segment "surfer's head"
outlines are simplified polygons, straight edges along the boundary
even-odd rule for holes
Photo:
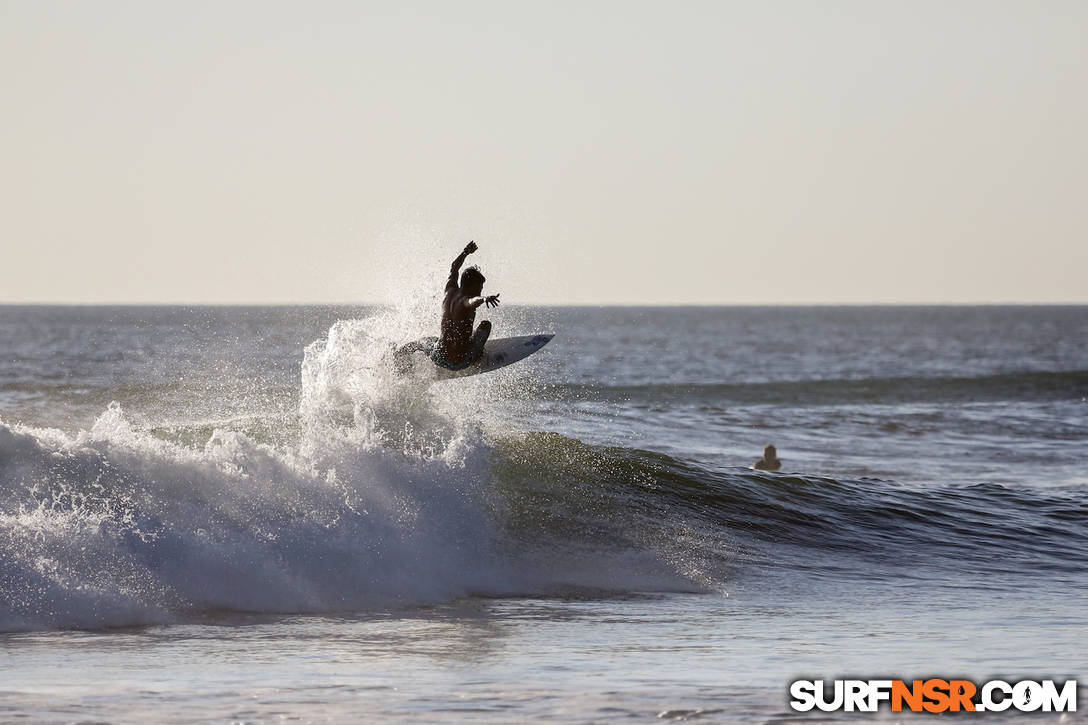
[[[460,287],[463,293],[472,296],[478,296],[481,294],[483,285],[485,281],[485,277],[476,266],[471,266],[463,271],[460,278]]]

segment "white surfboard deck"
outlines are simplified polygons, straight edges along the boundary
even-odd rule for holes
[[[485,343],[483,354],[472,364],[462,370],[448,370],[434,363],[425,352],[417,352],[412,355],[413,369],[407,374],[416,375],[424,375],[440,380],[471,376],[496,370],[522,360],[540,349],[553,338],[555,334],[540,334],[505,338],[490,339]],[[426,341],[437,340],[437,338],[427,338]]]

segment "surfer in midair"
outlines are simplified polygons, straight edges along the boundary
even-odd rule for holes
[[[441,335],[433,347],[427,350],[433,362],[441,367],[452,370],[461,370],[469,366],[480,357],[491,331],[491,321],[484,320],[472,331],[477,309],[483,305],[492,308],[499,306],[499,295],[481,296],[485,277],[475,265],[462,271],[458,283],[458,273],[466,258],[479,248],[474,241],[470,241],[452,263],[449,276],[446,283],[444,300],[442,304]],[[424,348],[423,343],[411,343],[397,350],[396,356],[399,360],[398,369],[405,364],[409,355]]]
[[[459,369],[470,364],[480,357],[491,330],[491,321],[484,320],[472,331],[477,309],[483,305],[492,308],[499,306],[499,294],[482,297],[482,291],[485,278],[477,266],[472,266],[461,272],[458,285],[458,273],[467,256],[479,249],[474,241],[470,241],[452,263],[449,277],[446,283],[441,324],[441,335],[431,358],[439,365],[452,369]]]

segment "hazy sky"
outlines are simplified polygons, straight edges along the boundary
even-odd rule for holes
[[[442,270],[469,239],[476,239],[489,290],[516,303],[1088,302],[1088,2],[964,1],[540,2],[61,2],[0,0],[0,302],[381,302]]]

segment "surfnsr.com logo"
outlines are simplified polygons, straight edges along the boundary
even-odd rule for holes
[[[876,712],[886,702],[893,712],[909,711],[930,713],[953,712],[999,712],[1012,709],[1024,712],[1076,712],[1077,684],[1075,680],[1067,680],[1059,686],[1052,680],[1008,682],[994,679],[979,685],[967,680],[930,678],[925,680],[835,680],[826,686],[823,680],[798,680],[790,684],[791,707],[796,711],[806,712],[815,708],[825,712],[838,711]]]

